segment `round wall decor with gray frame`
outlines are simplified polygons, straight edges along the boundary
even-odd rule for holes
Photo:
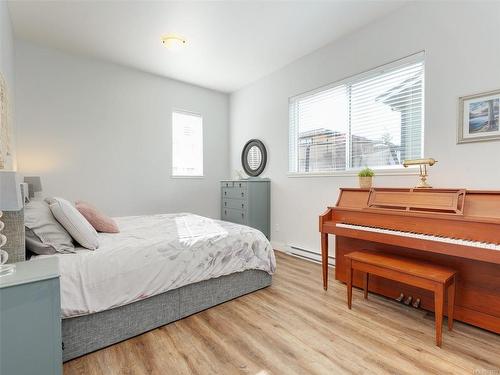
[[[241,158],[242,165],[244,170],[248,175],[252,177],[256,177],[260,175],[264,170],[266,166],[267,162],[267,151],[262,141],[255,139],[250,139],[245,145],[242,151]]]

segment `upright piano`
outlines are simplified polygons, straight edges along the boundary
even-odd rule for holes
[[[319,217],[319,227],[321,234],[323,285],[326,291],[328,284],[328,234],[335,234],[335,279],[345,282],[345,253],[362,250],[377,250],[401,255],[451,267],[458,271],[458,278],[455,307],[455,319],[495,332],[500,334],[500,191],[476,191],[461,189],[428,189],[384,188],[360,189],[342,188],[335,207],[329,207],[325,213]],[[370,291],[395,299],[401,294],[421,299],[421,308],[434,311],[433,294],[413,287],[373,276],[370,280]],[[354,285],[362,287],[362,274],[354,274]]]

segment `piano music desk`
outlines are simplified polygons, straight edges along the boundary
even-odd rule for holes
[[[369,275],[376,275],[388,279],[393,280],[420,288],[428,290],[434,293],[435,317],[436,339],[436,345],[441,347],[442,341],[442,326],[444,299],[445,292],[447,292],[448,310],[448,328],[450,332],[453,328],[453,318],[454,308],[456,271],[448,268],[407,258],[377,252],[365,251],[360,252],[356,251],[345,255],[346,261],[347,285],[347,296],[348,308],[351,309],[352,303],[352,280],[353,270],[357,270],[363,272],[363,279],[364,299],[368,298]]]

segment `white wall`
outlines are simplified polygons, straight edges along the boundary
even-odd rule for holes
[[[231,170],[240,169],[240,154],[242,146],[249,138],[261,138],[268,147],[269,163],[264,175],[272,179],[272,238],[276,246],[294,245],[319,253],[318,215],[336,202],[339,187],[357,187],[357,177],[292,178],[287,176],[288,164],[288,101],[289,97],[356,74],[422,50],[426,51],[425,86],[425,157],[433,157],[439,161],[430,171],[430,180],[436,187],[461,187],[483,189],[500,189],[500,142],[456,145],[456,131],[458,116],[458,97],[500,88],[500,55],[499,40],[500,2],[459,4],[450,2],[435,2],[409,5],[352,34],[308,55],[231,96],[231,128],[230,139]],[[412,186],[416,181],[416,176],[377,176],[375,186]]]
[[[169,212],[193,212],[212,217],[219,217],[219,180],[229,176],[228,149],[228,96],[224,94],[112,64],[71,55],[16,40],[16,67],[18,162],[20,172],[26,175],[41,175],[45,194],[65,197],[71,200],[83,199],[93,203],[112,215],[124,215]],[[202,114],[204,130],[204,179],[189,179],[171,178],[171,113],[173,109],[181,109]]]
[[[15,103],[14,96],[14,46],[12,26],[9,12],[6,1],[0,1],[0,73],[4,76],[7,86],[9,98],[11,118],[11,131],[14,132],[14,101]],[[12,155],[6,158],[5,163],[6,169],[10,169],[15,168],[15,145],[14,134],[12,134],[11,143],[11,149]]]

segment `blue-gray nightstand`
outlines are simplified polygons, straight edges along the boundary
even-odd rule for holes
[[[60,303],[59,271],[57,258],[43,258],[36,260],[16,263],[16,272],[11,275],[0,277],[0,375],[60,375],[62,370],[61,316]]]

